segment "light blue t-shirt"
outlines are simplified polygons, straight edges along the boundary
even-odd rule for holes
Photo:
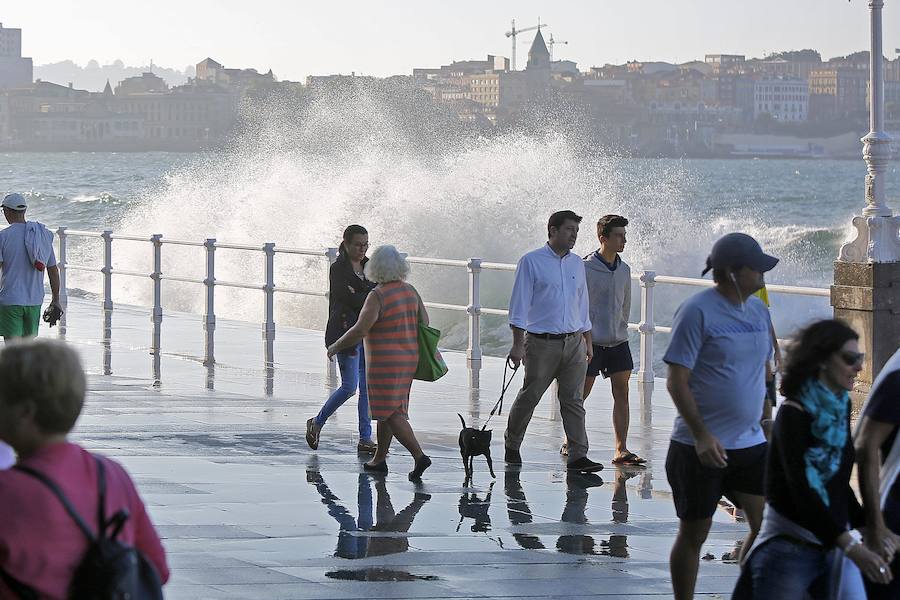
[[[0,231],[0,290],[0,305],[11,305],[38,306],[42,304],[45,295],[44,284],[44,272],[37,270],[30,261],[25,244],[25,235],[26,227],[24,223],[15,223]],[[57,265],[55,254],[51,246],[50,257],[46,265],[48,267]]]
[[[765,395],[765,365],[771,351],[770,316],[763,302],[755,297],[748,298],[743,307],[732,303],[714,289],[708,289],[686,300],[676,312],[670,343],[663,359],[666,363],[680,365],[691,369],[689,384],[701,416],[707,428],[726,449],[742,449],[766,442],[760,423]],[[695,443],[689,428],[679,414],[674,423],[672,440],[691,445]]]

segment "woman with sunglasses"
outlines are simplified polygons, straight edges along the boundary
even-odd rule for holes
[[[854,449],[850,431],[850,391],[864,359],[858,348],[858,334],[840,320],[823,320],[815,323],[798,333],[788,352],[781,387],[785,400],[777,415],[769,448],[765,489],[766,505],[760,534],[747,555],[734,597],[760,599],[829,598],[840,584],[843,598],[866,598],[859,571],[870,581],[890,582],[891,574],[883,558],[869,550],[852,527],[862,524],[863,512],[849,484],[854,460]],[[845,556],[859,568],[843,569],[843,582],[836,579]]]
[[[367,296],[376,284],[367,279],[363,269],[368,259],[366,255],[369,246],[368,233],[364,227],[353,224],[344,230],[337,260],[330,266],[329,287],[329,314],[325,335],[325,343],[328,347],[340,338],[355,325]],[[357,447],[358,452],[374,453],[377,446],[373,440],[365,371],[365,360],[362,341],[336,354],[341,377],[341,386],[332,393],[316,417],[307,420],[306,440],[311,449],[318,449],[321,430],[328,418],[351,397],[359,391],[358,411],[359,425],[359,441]]]

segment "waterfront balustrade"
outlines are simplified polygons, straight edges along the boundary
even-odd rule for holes
[[[274,343],[276,331],[274,300],[276,293],[328,298],[328,270],[324,270],[322,290],[309,290],[276,285],[276,254],[321,258],[324,267],[334,262],[339,254],[337,248],[315,249],[279,247],[272,243],[257,245],[224,243],[211,238],[201,241],[167,239],[161,234],[142,236],[116,234],[109,230],[99,232],[72,230],[58,226],[56,233],[61,284],[61,301],[65,307],[67,296],[67,271],[99,272],[102,276],[103,307],[106,331],[110,329],[113,306],[112,276],[147,278],[152,281],[153,291],[151,352],[157,365],[161,354],[162,298],[163,281],[180,282],[205,286],[205,309],[203,321],[205,336],[204,364],[209,367],[215,364],[216,320],[216,288],[234,288],[262,291],[264,315],[262,331],[265,367],[270,372],[274,367]],[[407,256],[408,263],[464,269],[468,272],[468,305],[463,305],[425,300],[425,307],[467,314],[468,324],[467,362],[469,367],[470,385],[477,387],[482,360],[481,315],[509,315],[506,309],[481,306],[481,278],[485,271],[515,272],[516,264],[487,262],[480,258],[462,260]],[[655,334],[671,332],[671,327],[656,324],[654,314],[654,289],[660,284],[681,286],[712,287],[714,282],[705,279],[659,275],[650,269],[632,274],[640,287],[640,323],[629,323],[629,329],[638,332],[640,340],[638,382],[651,384],[654,380],[653,364]],[[217,279],[215,255],[218,248],[263,254],[262,282],[229,281]],[[206,273],[203,279],[162,273],[162,254],[164,246],[203,247],[206,257]],[[116,240],[149,243],[152,256],[152,272],[113,268],[113,244]],[[103,266],[72,264],[68,262],[67,250],[70,237],[99,238],[103,244]],[[767,285],[768,292],[814,297],[830,297],[830,288],[780,285]],[[65,313],[60,326],[65,327]],[[333,374],[334,363],[328,363]]]

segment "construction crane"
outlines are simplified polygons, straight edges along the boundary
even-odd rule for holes
[[[518,34],[534,30],[539,30],[543,27],[547,27],[547,25],[539,22],[536,26],[529,27],[520,29],[516,29],[515,21],[513,18],[512,23],[512,27],[510,31],[506,32],[506,37],[512,37],[511,70],[516,71],[516,37]]]
[[[569,41],[555,40],[552,33],[547,40],[547,44],[551,62],[552,62],[553,58],[553,50],[555,44],[563,44],[567,45]]]

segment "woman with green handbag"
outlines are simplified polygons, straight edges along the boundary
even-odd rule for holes
[[[429,323],[428,314],[418,293],[413,286],[404,281],[409,272],[409,265],[403,256],[391,245],[377,247],[366,266],[367,278],[378,284],[366,299],[355,325],[327,349],[328,357],[332,357],[345,348],[352,347],[365,338],[365,356],[369,406],[372,418],[377,420],[377,450],[372,460],[363,466],[368,472],[387,473],[386,457],[394,436],[415,458],[415,468],[408,474],[411,480],[417,480],[431,464],[430,458],[424,453],[408,421],[408,407],[411,385],[420,365],[419,333],[420,323],[427,327]],[[441,355],[436,353],[431,355],[436,359]],[[432,369],[430,376],[437,375]]]

